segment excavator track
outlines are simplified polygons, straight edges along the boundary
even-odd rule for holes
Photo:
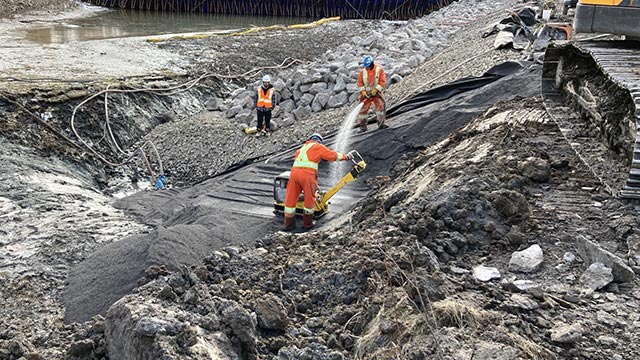
[[[568,42],[549,46],[545,54],[542,81],[542,93],[545,107],[578,156],[610,194],[624,198],[640,199],[640,43],[635,41],[593,40],[581,42]]]

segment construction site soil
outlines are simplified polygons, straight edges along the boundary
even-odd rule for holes
[[[5,77],[0,84],[0,298],[0,359],[640,359],[640,294],[634,274],[640,264],[639,203],[612,197],[577,155],[539,99],[541,64],[521,61],[500,66],[501,75],[481,87],[453,92],[426,106],[389,117],[390,128],[353,136],[350,148],[357,149],[369,164],[362,178],[346,187],[312,233],[278,232],[281,220],[272,214],[272,177],[291,166],[292,151],[312,132],[326,133],[329,146],[351,106],[317,112],[266,137],[247,137],[219,111],[202,111],[208,97],[224,99],[238,86],[255,81],[254,70],[296,59],[296,66],[311,63],[349,38],[383,25],[378,21],[346,21],[300,30],[281,30],[263,35],[177,39],[152,44],[142,39],[107,40],[41,48],[13,43],[0,63]],[[415,94],[470,76],[478,76],[506,60],[522,60],[523,54],[512,49],[492,50],[493,39],[480,36],[520,3],[494,0],[483,14],[451,17],[451,37],[440,42],[442,49],[387,90],[387,103],[395,106]],[[130,168],[106,166],[104,160],[125,157],[104,138],[110,136],[105,121],[106,93],[85,105],[81,102],[108,87],[124,91],[109,94],[110,127],[126,152],[151,139],[160,154],[171,186],[163,191],[142,190],[147,166],[139,160]],[[103,51],[118,51],[122,66],[116,61],[97,66]],[[37,65],[25,63],[30,53],[47,56]],[[19,16],[2,24],[0,31],[21,23]],[[75,63],[62,56],[81,52]],[[197,83],[188,82],[205,73],[211,75]],[[157,172],[159,165],[154,159],[150,167]],[[332,185],[321,176],[321,187]],[[69,123],[76,116],[77,130]]]
[[[23,14],[29,11],[38,11],[45,12],[49,11],[58,12],[67,9],[71,9],[79,5],[75,2],[67,0],[5,0],[0,5],[0,18],[7,18],[19,14]]]

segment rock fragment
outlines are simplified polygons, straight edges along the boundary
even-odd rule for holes
[[[535,272],[539,269],[543,261],[543,253],[541,248],[539,245],[535,244],[524,250],[515,252],[513,253],[509,262],[509,269],[512,271],[527,273]]]
[[[580,326],[571,324],[565,324],[554,327],[551,331],[551,340],[555,342],[567,344],[571,344],[575,343],[581,339],[582,335],[582,330]]]
[[[583,274],[580,278],[580,282],[589,289],[596,290],[603,288],[613,281],[614,277],[612,273],[612,269],[608,267],[601,263],[592,263],[589,267]]]
[[[285,307],[281,301],[275,297],[271,296],[263,299],[258,299],[253,310],[256,312],[257,318],[258,326],[265,329],[281,331],[285,330],[288,323],[288,319]]]
[[[474,277],[480,281],[485,282],[489,281],[493,279],[500,279],[501,275],[498,269],[494,267],[488,267],[480,265],[473,268],[473,273]]]

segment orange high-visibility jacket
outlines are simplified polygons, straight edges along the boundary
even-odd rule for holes
[[[386,83],[386,77],[384,71],[381,66],[374,63],[373,69],[369,70],[366,68],[361,69],[359,73],[357,81],[357,85],[360,91],[372,92],[371,91],[374,87],[380,92],[382,92]]]
[[[272,86],[266,90],[260,86],[257,90],[257,98],[256,107],[259,108],[269,109],[273,109],[274,105],[274,100],[275,90]]]
[[[331,162],[339,160],[347,160],[347,155],[330,149],[314,140],[309,140],[304,145],[304,146],[297,151],[294,158],[295,159],[292,170],[298,168],[311,170],[316,174],[318,167],[318,163],[322,160],[330,161]]]

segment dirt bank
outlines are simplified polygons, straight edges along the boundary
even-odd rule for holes
[[[58,12],[79,6],[78,1],[74,0],[4,0],[0,5],[0,18],[7,18],[19,14],[23,14],[31,11],[48,12]]]
[[[397,163],[379,190],[355,209],[348,224],[334,223],[336,231],[296,235],[277,233],[261,240],[255,249],[225,248],[206,259],[202,265],[168,275],[160,269],[149,269],[146,284],[111,308],[104,323],[109,354],[146,353],[155,356],[196,358],[205,350],[223,359],[297,359],[301,358],[334,359],[572,359],[636,359],[639,319],[635,311],[640,299],[634,278],[620,279],[595,292],[591,282],[596,277],[586,270],[593,258],[609,250],[624,257],[626,249],[619,239],[635,236],[635,205],[621,202],[597,190],[594,176],[582,165],[537,100],[528,98],[498,103],[468,125],[417,156]],[[541,249],[539,262],[529,265],[516,251]],[[101,335],[94,335],[86,341],[97,342]],[[153,337],[154,347],[142,342]],[[602,247],[588,245],[597,240]]]

